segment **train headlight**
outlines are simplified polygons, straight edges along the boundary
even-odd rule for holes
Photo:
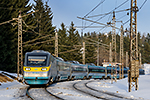
[[[40,70],[45,71],[47,70],[47,68],[43,68]]]
[[[25,68],[25,70],[29,70],[28,71],[32,69],[29,68]]]

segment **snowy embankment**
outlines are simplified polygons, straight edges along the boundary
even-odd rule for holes
[[[143,75],[139,77],[139,90],[135,91],[134,89],[130,92],[128,92],[128,78],[123,79],[113,83],[112,85],[110,81],[111,80],[101,80],[89,83],[88,85],[96,89],[97,89],[110,92],[118,93],[119,95],[123,95],[134,98],[146,100],[150,100],[150,94],[149,96],[150,90],[150,75]],[[15,80],[12,82],[1,83],[0,88],[0,99],[3,100],[21,99],[28,99],[25,95],[25,91],[21,91],[27,87],[27,85],[20,83],[17,81]],[[62,83],[57,83],[50,88],[52,88],[56,91],[56,95],[57,93],[66,94],[64,93],[62,92],[68,92],[66,91],[65,91],[67,87],[66,83],[70,83],[68,82],[60,82]],[[69,98],[79,98],[77,97],[81,94],[79,92],[72,90],[69,89],[68,95],[69,94]],[[87,97],[85,100],[90,97],[86,95],[82,97]],[[72,83],[72,81],[69,82]],[[0,72],[1,74],[1,70]],[[15,73],[14,75],[16,75]],[[62,85],[59,85],[60,84]],[[84,100],[83,98],[82,99]]]
[[[92,84],[88,85],[98,90],[102,90],[104,91],[118,93],[120,95],[125,95],[132,98],[142,99],[146,100],[150,100],[150,94],[149,96],[150,90],[150,75],[141,75],[139,78],[139,89],[136,91],[133,87],[131,92],[128,92],[128,86],[129,86],[128,82],[128,78],[127,78],[120,80],[116,81],[118,82],[114,82],[112,85],[110,81],[108,82],[109,81],[99,82],[93,82]]]

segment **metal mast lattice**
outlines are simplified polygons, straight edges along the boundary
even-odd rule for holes
[[[121,62],[120,68],[119,75],[120,73],[119,78],[120,79],[122,79],[124,75],[122,74],[124,74],[123,67],[124,66],[123,63],[123,56],[124,58],[123,51],[123,35],[124,31],[123,30],[123,26],[121,24],[121,30],[120,43],[120,64]]]
[[[55,56],[58,57],[58,34],[56,30],[55,33]]]
[[[135,90],[138,90],[138,85],[139,69],[139,63],[138,59],[139,61],[138,52],[138,44],[137,29],[137,13],[138,9],[137,4],[137,0],[131,0],[131,5],[130,20],[130,55],[129,59],[130,63],[129,64],[129,73],[128,77],[129,87],[129,92],[131,92],[131,88],[134,87],[135,87]]]
[[[21,14],[20,12],[18,19],[18,58],[17,71],[17,76],[19,77],[20,74],[22,74],[23,60],[23,56],[22,52],[23,54],[22,49],[22,19]]]

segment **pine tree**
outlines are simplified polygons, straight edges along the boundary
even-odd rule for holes
[[[85,62],[88,63],[95,63],[96,65],[97,59],[97,51],[96,53],[97,48],[97,44],[90,44],[94,42],[90,40],[86,40],[85,43]],[[87,35],[84,35],[84,36],[89,38],[93,40],[92,36],[93,37],[96,38],[96,34],[91,33],[93,34],[91,35],[88,31]]]
[[[1,56],[0,58],[1,62],[0,67],[1,65],[0,69],[5,70],[12,72],[15,72],[17,68],[16,69],[17,63],[17,55],[18,33],[18,28],[17,24],[13,26],[12,27],[11,23],[8,23],[0,26],[1,28],[0,27],[1,32],[0,36],[1,40],[0,47],[0,52]],[[3,9],[4,10],[0,10],[0,22],[2,22],[10,20],[14,18],[18,18],[19,10],[23,16],[25,14],[32,9],[30,5],[27,5],[29,1],[30,0],[20,0],[22,1],[15,0],[11,1],[13,0],[5,0],[7,1],[1,0],[3,1],[0,1],[1,6]],[[25,18],[24,20],[26,21]],[[14,20],[13,22],[15,22]]]
[[[51,10],[47,4],[47,1],[45,5],[44,4],[42,1],[43,0],[34,0],[36,4],[34,6],[34,10],[38,10],[38,12],[34,14],[34,19],[36,20],[34,20],[36,23],[36,27],[35,31],[41,34],[36,38],[42,37],[40,36],[50,35],[51,33],[51,36],[47,37],[47,38],[36,41],[36,42],[50,40],[53,38],[50,38],[55,36],[55,32],[54,31],[55,27],[52,26],[52,20],[53,16]],[[44,43],[45,44],[41,44],[35,45],[36,50],[37,49],[41,49],[47,51],[51,52],[49,53],[54,53],[54,39],[53,41]]]
[[[61,29],[59,29],[58,34],[58,41],[59,47],[58,52],[62,54],[59,54],[59,57],[61,57],[65,60],[67,60],[66,57],[66,53],[62,53],[60,52],[64,52],[68,50],[67,47],[68,49],[67,44],[68,40],[67,35],[67,29],[65,27],[64,23],[61,24]]]
[[[76,33],[76,29],[74,29],[74,25],[72,21],[71,24],[71,25],[68,31],[68,33],[69,33],[67,46],[71,46],[67,49],[69,50],[76,49],[78,50],[75,50],[66,54],[67,58],[67,60],[78,60],[78,56],[79,58],[80,54],[79,55],[80,51],[79,53],[80,48],[76,47],[75,46],[75,45],[79,45],[79,43],[78,39],[79,35],[77,31]]]

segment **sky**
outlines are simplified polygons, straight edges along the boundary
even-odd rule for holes
[[[101,16],[89,18],[86,17],[91,16],[102,14],[103,14],[114,11],[114,8],[116,12],[122,10],[129,9],[131,0],[43,0],[43,2],[44,2],[48,1],[48,5],[49,5],[53,13],[53,17],[52,24],[58,29],[59,29],[62,22],[65,24],[66,28],[69,28],[70,25],[73,20],[74,26],[78,27],[80,27],[76,29],[80,32],[83,30],[84,33],[87,32],[91,32],[95,31],[96,33],[100,32],[103,33],[111,31],[113,29],[110,27],[103,28],[99,27],[102,26],[104,25],[97,24],[93,24],[91,25],[91,22],[87,21],[77,18],[78,17],[83,17],[88,14],[89,15],[85,17],[90,20],[99,22],[105,24],[106,24],[111,21],[113,16],[112,13],[108,15],[107,15],[100,20],[98,20]],[[137,14],[137,31],[141,32],[142,33],[148,33],[150,32],[149,25],[150,21],[149,19],[150,13],[149,8],[150,2],[149,0],[137,0],[137,2],[138,8],[142,7],[140,10]],[[131,13],[128,11],[124,11],[115,14],[116,16],[116,27],[120,28],[121,26],[121,21],[124,23],[130,19],[130,15],[127,15],[128,12]],[[98,27],[99,28],[82,28],[82,26],[94,26]],[[124,29],[130,27],[130,22],[129,22],[124,25]],[[120,31],[118,30],[115,32],[119,34]],[[142,6],[142,5],[145,1],[147,2]],[[30,0],[31,3],[33,3],[33,0]],[[118,7],[118,6],[122,4],[122,6]],[[96,5],[101,4],[98,6]],[[104,3],[101,3],[102,2]],[[116,8],[118,9],[115,9]]]
[[[47,88],[47,90],[60,97],[65,98],[65,100],[96,100],[96,99],[90,96],[80,92],[72,88],[72,85],[76,82],[84,82],[93,81],[87,84],[89,86],[94,89],[116,94],[122,96],[134,99],[135,100],[150,100],[150,95],[149,97],[150,89],[150,73],[145,74],[147,75],[140,75],[138,79],[139,79],[139,88],[136,92],[136,90],[132,88],[131,92],[128,92],[128,78],[120,79],[122,80],[117,80],[117,82],[114,81],[112,85],[110,80],[92,80],[94,79],[88,80],[79,80],[62,82],[53,84],[53,85]],[[26,87],[28,87],[27,85],[20,83],[17,81],[15,80],[12,82],[1,83],[0,88],[0,99],[3,100],[29,100],[27,96],[26,95]],[[41,91],[40,89],[33,89],[30,93],[35,95],[33,96],[40,99],[38,100],[41,100],[41,98],[45,100],[49,100],[48,96],[41,93],[42,96],[39,96],[39,94],[35,94]],[[11,73],[5,72],[7,73],[15,76],[18,74],[14,73]],[[150,70],[150,64],[146,64],[145,66],[149,67],[148,71],[149,70]],[[105,97],[105,95],[102,96]],[[112,99],[116,100],[113,98],[112,98]],[[1,70],[0,73],[2,72]],[[109,97],[108,95],[107,97]]]

